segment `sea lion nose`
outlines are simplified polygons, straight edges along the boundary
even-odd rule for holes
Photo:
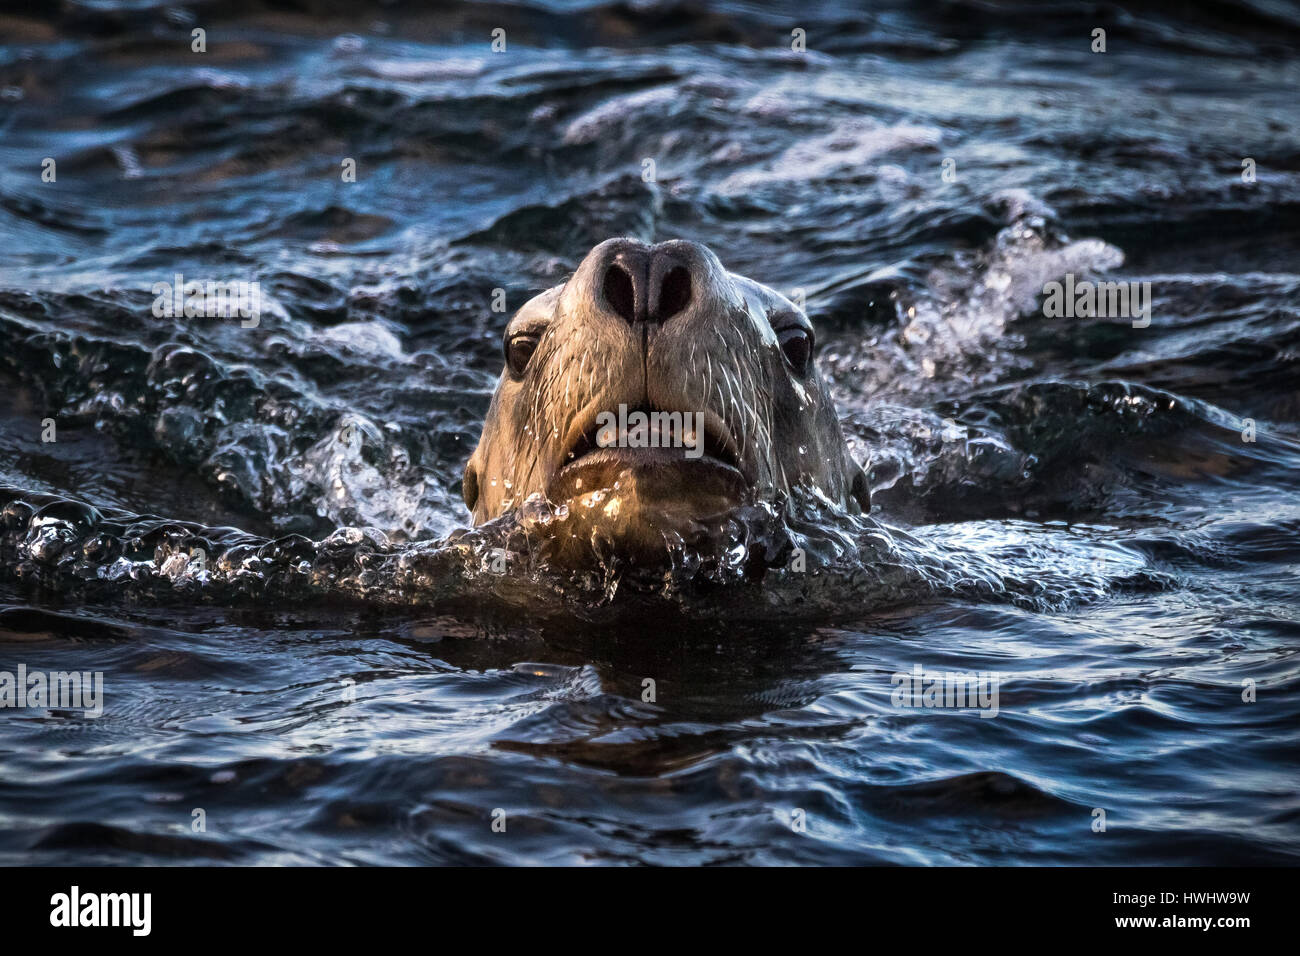
[[[605,272],[602,289],[606,301],[611,309],[629,323],[664,323],[687,308],[692,298],[692,280],[690,271],[686,264],[666,251],[649,248],[628,247],[619,250],[610,259]]]

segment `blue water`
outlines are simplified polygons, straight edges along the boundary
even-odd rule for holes
[[[1271,2],[1175,14],[1159,4],[1110,8],[892,5],[800,4],[795,16],[746,4],[387,6],[89,3],[0,18],[0,670],[102,672],[103,715],[62,707],[0,708],[0,861],[8,863],[578,863],[1197,864],[1300,863],[1300,600],[1300,141],[1295,126],[1300,10]],[[510,531],[469,533],[458,484],[501,366],[499,288],[511,308],[566,277],[592,245],[613,235],[706,242],[730,269],[805,299],[848,439],[873,481],[874,514],[850,524],[812,516],[737,522],[735,548],[654,581],[612,567],[573,577],[516,554],[505,576],[486,572],[484,558]],[[1151,320],[1044,317],[1041,290],[1065,274],[1152,284]],[[174,277],[262,283],[261,323],[154,316],[152,287]],[[897,706],[894,675],[924,672],[996,675],[997,710]],[[812,573],[752,576],[741,566],[792,524],[811,541]],[[193,28],[206,29],[207,53],[190,52]],[[1090,52],[1094,28],[1107,29],[1107,52]]]

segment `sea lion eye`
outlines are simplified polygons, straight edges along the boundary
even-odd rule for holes
[[[810,331],[800,326],[793,326],[778,333],[778,340],[781,350],[796,373],[802,376],[808,372],[813,352],[813,338]]]
[[[505,359],[510,372],[516,379],[521,377],[538,344],[538,336],[532,333],[520,332],[509,337],[505,344]]]

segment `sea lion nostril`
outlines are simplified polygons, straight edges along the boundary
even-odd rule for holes
[[[659,296],[657,315],[654,317],[659,321],[665,321],[684,310],[690,303],[692,292],[692,284],[690,274],[684,267],[676,266],[671,269],[664,278]]]
[[[656,324],[665,322],[686,309],[691,302],[694,290],[691,272],[677,259],[668,255],[649,253],[639,249],[620,249],[608,260],[602,280],[602,293],[607,307],[630,324],[647,323]]]
[[[631,323],[635,322],[635,290],[632,276],[619,263],[612,263],[606,273],[603,286],[603,294],[610,307],[627,322]]]

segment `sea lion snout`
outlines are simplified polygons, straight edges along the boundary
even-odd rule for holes
[[[679,239],[652,245],[619,237],[592,248],[567,282],[533,298],[511,319],[502,337],[505,365],[485,421],[482,437],[466,468],[463,491],[477,524],[509,512],[533,495],[543,497],[577,515],[565,524],[571,537],[595,534],[630,553],[645,554],[751,498],[776,498],[800,486],[849,511],[868,506],[865,476],[847,451],[835,409],[816,365],[813,327],[804,312],[774,290],[726,270],[713,252],[699,243]]]
[[[608,247],[599,247],[590,254],[597,257],[596,271],[603,274],[601,291],[605,306],[631,325],[639,323],[661,324],[682,313],[691,302],[694,286],[692,267],[697,256],[683,256],[674,252],[689,244],[681,242],[648,246],[634,240],[616,240]]]

